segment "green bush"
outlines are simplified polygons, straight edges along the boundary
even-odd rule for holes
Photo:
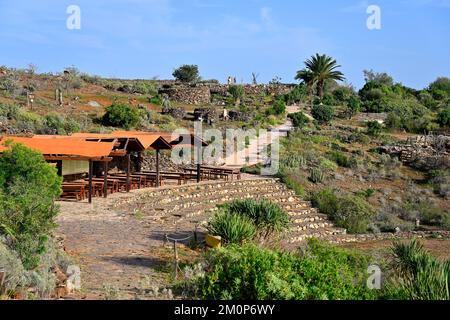
[[[293,113],[288,115],[288,118],[292,120],[293,126],[300,129],[310,122],[309,118],[302,112],[296,112],[298,113]]]
[[[386,298],[400,300],[450,300],[450,259],[444,262],[437,259],[428,253],[418,241],[415,240],[410,243],[403,244],[401,243],[395,243],[393,250],[394,258],[391,266],[394,273],[393,277],[389,280],[386,291]]]
[[[324,189],[324,190],[313,193],[311,199],[313,206],[318,208],[320,212],[327,214],[334,223],[339,227],[345,228],[350,233],[365,233],[369,230],[369,226],[376,214],[375,209],[364,199],[362,197],[350,195],[342,196],[337,196],[333,190],[329,189]]]
[[[367,233],[369,225],[372,221],[376,214],[375,209],[364,199],[360,197],[356,196],[348,195],[340,198],[337,207],[337,211],[331,215],[332,220],[335,222],[336,226],[344,228],[350,233]]]
[[[325,245],[315,241],[310,241],[305,254],[291,254],[278,251],[265,250],[254,245],[247,245],[243,247],[233,246],[215,250],[210,250],[205,256],[207,272],[187,282],[186,287],[194,294],[196,298],[212,300],[336,300],[351,300],[372,299],[376,297],[374,291],[369,290],[366,285],[365,276],[369,262],[367,258],[354,252]]]
[[[139,110],[132,106],[125,104],[117,104],[115,103],[110,106],[106,108],[106,112],[103,117],[103,121],[104,125],[106,125],[128,129],[135,127],[139,121]]]
[[[336,163],[340,166],[342,167],[349,168],[352,166],[351,160],[343,153],[338,151],[332,151],[327,154],[328,159]]]
[[[231,85],[228,91],[230,94],[233,100],[234,105],[235,104],[239,101],[243,102],[242,101],[243,98],[245,93],[244,88],[242,85],[233,85],[232,87]]]
[[[383,126],[377,121],[370,121],[366,123],[367,130],[367,134],[370,136],[374,137],[378,137],[381,135]]]
[[[325,174],[324,173],[321,169],[317,168],[312,168],[310,172],[309,180],[314,183],[322,183],[325,178]]]
[[[277,204],[267,200],[263,200],[259,201],[251,199],[247,199],[243,200],[236,200],[221,207],[230,213],[237,214],[249,218],[256,225],[258,233],[263,233],[266,237],[275,232],[280,232],[286,229],[290,223],[289,215]]]
[[[337,196],[332,189],[325,189],[320,191],[313,193],[311,197],[311,201],[313,206],[319,209],[319,211],[323,213],[331,216],[332,215],[338,210],[338,202],[339,200]]]
[[[220,236],[225,243],[230,244],[242,244],[253,239],[256,233],[256,227],[251,219],[245,216],[235,213],[225,212],[221,211],[213,216],[213,218],[208,222],[207,229],[209,233],[215,236]]]
[[[334,111],[333,107],[325,105],[315,105],[312,109],[312,115],[316,121],[317,120],[320,124],[327,124],[331,122],[333,120],[334,116]]]
[[[267,115],[284,115],[286,111],[286,104],[284,100],[278,99],[277,98],[271,108],[267,109],[266,114]]]
[[[53,219],[59,212],[53,201],[61,195],[61,179],[58,175],[55,168],[46,163],[42,155],[19,144],[12,144],[10,148],[4,152],[0,160],[0,235],[6,236],[12,242],[12,247],[19,255],[25,267],[30,270],[39,264],[39,255],[45,250],[45,244],[50,232],[55,226]]]
[[[446,127],[450,128],[450,107],[443,110],[439,113],[437,117],[437,121],[442,127]]]

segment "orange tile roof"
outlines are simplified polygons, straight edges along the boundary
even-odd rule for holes
[[[154,136],[159,136],[168,141],[171,143],[178,142],[179,138],[180,138],[181,134],[175,134],[164,132],[148,132],[128,131],[116,131],[112,133],[114,135],[133,134],[143,136],[149,135]],[[184,135],[191,135],[191,139],[193,138],[201,140],[203,145],[207,145],[205,141],[198,136],[190,132]],[[192,139],[191,142],[187,144],[192,146]]]
[[[155,149],[151,146],[158,141],[167,146],[165,149],[171,149],[170,143],[166,139],[162,138],[160,134],[154,134],[150,133],[148,134],[140,132],[117,131],[109,134],[100,134],[80,133],[76,133],[71,136],[73,137],[92,138],[105,139],[118,138],[116,139],[122,138],[135,139],[139,141],[143,145],[145,149]]]
[[[0,141],[0,153],[8,148],[4,146],[4,142],[11,140],[14,142],[23,144],[28,147],[42,153],[44,155],[54,155],[71,156],[87,158],[95,158],[108,157],[113,149],[115,143],[109,142],[90,142],[73,139],[64,139],[32,138],[16,137],[4,136]]]

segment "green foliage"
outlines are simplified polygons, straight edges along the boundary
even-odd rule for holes
[[[294,127],[297,128],[301,129],[307,124],[310,122],[309,118],[302,112],[296,112],[298,113],[293,113],[288,115],[289,119],[291,119]]]
[[[297,196],[303,197],[305,194],[304,182],[299,175],[294,172],[293,174],[288,173],[284,173],[280,176],[282,181],[287,187],[295,192]]]
[[[314,193],[311,198],[312,205],[317,208],[322,212],[330,216],[330,217],[338,227],[346,228],[349,233],[366,233],[369,225],[376,213],[373,207],[364,199],[358,196],[349,195],[341,196],[336,195],[334,191],[330,189],[324,189],[324,190]]]
[[[205,255],[207,272],[192,280],[188,285],[199,299],[254,300],[333,300],[374,299],[376,294],[367,288],[364,277],[368,264],[367,258],[354,252],[336,248],[310,240],[307,251],[302,255],[262,249],[254,245],[247,245],[243,247],[233,246],[215,250],[211,250]]]
[[[284,115],[286,111],[286,104],[284,100],[278,99],[277,98],[271,108],[267,109],[266,114],[267,115]]]
[[[440,77],[432,83],[430,84],[429,89],[432,95],[438,93],[438,91],[440,96],[445,96],[442,98],[449,97],[450,97],[450,78],[444,77]],[[445,94],[443,94],[439,92],[443,92]]]
[[[290,223],[289,215],[277,204],[267,200],[263,200],[259,201],[251,199],[247,199],[243,200],[236,200],[223,206],[224,209],[230,213],[237,214],[250,219],[256,225],[258,232],[265,233],[265,237],[266,237],[275,232],[280,232],[286,229]]]
[[[189,83],[196,82],[200,80],[199,69],[197,65],[182,65],[182,66],[175,70],[172,75],[179,81]]]
[[[245,93],[244,88],[242,85],[233,85],[232,87],[231,85],[228,91],[232,97],[233,99],[234,104],[237,104],[239,100],[240,101],[242,102]]]
[[[375,83],[381,85],[392,86],[394,85],[394,81],[392,77],[386,73],[379,73],[375,72],[372,70],[364,70],[364,74],[365,82],[368,83]]]
[[[375,194],[375,190],[371,188],[361,191],[357,192],[355,192],[355,195],[358,196],[362,197],[366,199],[370,198],[371,197]]]
[[[449,107],[445,109],[444,109],[439,113],[437,117],[437,121],[442,127],[446,127],[450,128],[450,107]]]
[[[367,134],[370,136],[374,137],[378,137],[381,135],[383,126],[377,121],[368,121],[366,124],[367,130]]]
[[[163,98],[159,95],[155,95],[155,96],[149,99],[149,102],[156,105],[161,106],[163,103]]]
[[[237,213],[233,213],[225,211],[221,211],[215,214],[212,219],[208,222],[207,229],[209,233],[216,236],[220,236],[225,243],[230,244],[242,244],[253,239],[256,233],[256,227],[250,218],[244,216]]]
[[[355,96],[351,96],[347,101],[346,107],[347,105],[346,111],[347,115],[349,118],[350,119],[354,116],[359,112],[361,108],[361,104],[360,100],[356,97]]]
[[[42,155],[19,144],[13,144],[10,149],[5,151],[0,159],[0,225],[4,227],[0,229],[0,233],[10,238],[12,242],[12,247],[19,255],[27,269],[33,269],[39,262],[39,255],[43,252],[49,233],[55,226],[53,220],[57,214],[58,210],[53,201],[60,196],[61,190],[61,178],[57,176],[56,169],[46,163]]]
[[[325,83],[329,80],[336,80],[341,81],[345,79],[343,73],[337,70],[341,66],[331,57],[326,55],[322,55],[316,54],[309,59],[305,61],[306,68],[297,72],[296,80],[301,80],[307,85],[311,88],[315,86],[317,89],[317,94],[321,99],[324,95],[324,91]]]
[[[132,106],[125,104],[119,104],[115,103],[110,106],[106,108],[106,112],[103,117],[103,121],[104,125],[106,125],[128,129],[135,127],[139,121],[139,110]]]
[[[325,105],[315,105],[312,109],[312,115],[316,121],[317,120],[320,124],[327,124],[331,122],[333,120],[334,116],[334,111],[333,107]]]
[[[296,154],[290,154],[286,156],[281,160],[281,162],[280,167],[285,168],[293,169],[297,169],[306,165],[306,160],[303,156]]]
[[[352,166],[352,163],[348,156],[343,153],[339,151],[332,151],[326,154],[327,158],[336,163],[340,166],[342,167],[349,168]]]
[[[304,84],[300,84],[295,87],[292,91],[287,94],[284,95],[284,100],[287,105],[292,105],[295,103],[299,103],[304,101],[307,94],[307,89],[305,85]]]
[[[332,218],[335,222],[338,227],[346,228],[349,233],[366,233],[368,230],[368,226],[374,217],[376,213],[375,209],[364,199],[360,197],[348,195],[343,197],[339,199],[338,209],[333,215],[332,213]]]
[[[322,183],[325,177],[323,171],[317,168],[312,168],[314,169],[311,169],[309,180],[314,183]]]
[[[409,243],[396,243],[392,250],[394,257],[392,268],[394,271],[394,276],[389,280],[386,292],[386,297],[391,299],[402,300],[450,300],[450,260],[445,261],[441,261],[429,254],[416,239]]]

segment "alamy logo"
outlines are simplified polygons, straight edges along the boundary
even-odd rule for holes
[[[371,290],[380,290],[381,288],[381,282],[382,272],[379,266],[375,265],[372,265],[368,267],[367,272],[369,276],[367,280],[367,287]]]
[[[367,28],[370,30],[380,30],[381,28],[381,9],[379,6],[375,5],[370,5],[367,9],[367,14],[369,14],[369,16],[367,20]]]
[[[66,25],[69,30],[80,30],[81,28],[81,10],[79,6],[75,5],[70,5],[69,7],[68,5],[66,12],[69,16],[66,21]]]

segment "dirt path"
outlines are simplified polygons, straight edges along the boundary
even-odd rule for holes
[[[251,140],[247,148],[236,152],[232,155],[225,158],[224,162],[226,166],[234,167],[233,166],[239,167],[255,165],[259,163],[265,163],[268,159],[262,157],[264,150],[267,150],[267,146],[274,143],[276,140],[286,136],[288,131],[291,131],[293,128],[291,120],[287,119],[285,123],[274,128],[270,131],[266,132],[262,134],[256,139]],[[299,108],[298,106],[288,106],[286,109],[287,114],[292,113],[298,112]]]

